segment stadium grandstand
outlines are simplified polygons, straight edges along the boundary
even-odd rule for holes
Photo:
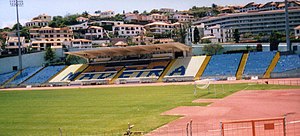
[[[180,43],[169,43],[165,44],[144,45],[125,47],[105,47],[100,49],[71,52],[65,54],[77,56],[87,60],[88,64],[81,64],[41,67],[28,67],[20,71],[15,71],[0,74],[0,83],[1,87],[34,86],[44,86],[77,85],[115,84],[138,83],[169,82],[193,81],[207,78],[219,80],[225,80],[230,77],[238,79],[250,79],[251,77],[266,78],[299,77],[300,61],[299,55],[291,54],[280,54],[280,52],[259,52],[239,53],[216,55],[209,56],[205,55],[199,56],[192,56],[191,47],[185,45]]]

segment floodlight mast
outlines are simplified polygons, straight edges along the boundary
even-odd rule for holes
[[[289,15],[288,10],[289,5],[288,0],[285,0],[285,24],[286,38],[287,49],[290,53],[292,50],[290,40],[289,34],[290,36],[289,23],[289,17],[288,13]]]
[[[17,30],[18,42],[18,46],[19,62],[19,69],[21,72],[22,68],[22,54],[21,47],[20,32],[20,27],[19,16],[19,12],[18,8],[23,6],[23,0],[10,0],[10,4],[12,7],[16,7],[17,21]]]

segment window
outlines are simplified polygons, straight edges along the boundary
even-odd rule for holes
[[[293,51],[298,51],[298,46],[293,46]]]
[[[16,66],[14,66],[12,67],[13,71],[19,70],[18,69],[18,67]]]

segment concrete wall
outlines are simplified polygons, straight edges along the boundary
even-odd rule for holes
[[[256,47],[257,43],[240,43],[238,44],[220,44],[224,47],[223,52],[224,52],[232,50],[245,50],[247,46],[252,48],[255,49],[256,49]],[[202,51],[203,47],[206,44],[194,44],[192,45],[193,51],[193,55],[202,55],[206,53]],[[280,43],[278,49],[280,51],[287,51],[287,48],[286,43]],[[270,51],[269,43],[261,43],[263,47],[263,51]],[[300,53],[300,43],[293,43],[292,46],[298,46],[298,50],[294,52],[298,54]]]
[[[37,52],[39,53],[34,53],[22,55],[22,62],[23,68],[31,66],[39,66],[43,65],[45,61],[44,60],[44,56],[45,52]],[[19,60],[18,56],[13,56],[15,57],[11,57],[1,58],[0,61],[0,73],[4,73],[13,71],[13,66],[18,66],[19,68]]]
[[[22,64],[23,68],[35,66],[41,66],[45,64],[46,63],[44,59],[45,51],[43,52],[39,52],[35,53],[27,54],[22,55]],[[9,72],[13,71],[13,66],[15,66],[19,67],[19,60],[18,56],[12,56],[14,57],[10,57],[2,58],[0,60],[0,74],[3,73]],[[63,57],[64,57],[64,55],[62,49],[54,49],[56,58]]]

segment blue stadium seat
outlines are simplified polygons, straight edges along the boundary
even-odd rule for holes
[[[235,54],[228,54],[216,55],[212,56],[202,76],[203,77],[222,77],[235,76],[237,70],[239,66],[240,60],[241,62],[242,53],[237,53]]]
[[[18,71],[14,71],[12,72],[0,74],[0,85],[4,84],[4,83],[15,75]]]
[[[36,84],[40,84],[44,83],[50,79],[52,77],[59,72],[64,68],[65,68],[65,65],[60,65],[62,66],[49,66],[45,68],[31,78],[25,82],[25,84],[29,84],[31,85]]]
[[[29,68],[25,68],[20,75],[17,76],[14,80],[7,84],[10,85],[18,85],[25,81],[27,79],[31,76],[37,72],[41,69],[43,68],[41,67],[27,67]]]
[[[274,57],[276,53],[277,52],[250,52],[249,55],[243,75],[248,76],[262,76],[266,71]]]
[[[273,71],[273,72],[278,73],[279,73],[291,70],[298,69],[300,68],[300,57],[297,55],[282,55],[279,60],[274,70]]]

